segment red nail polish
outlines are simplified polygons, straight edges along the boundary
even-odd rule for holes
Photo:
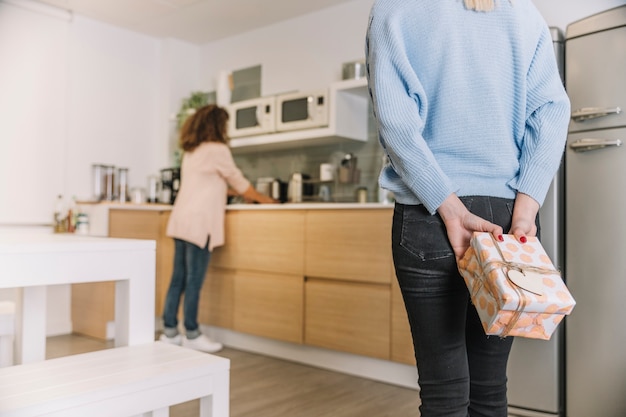
[[[504,239],[502,235],[498,235],[498,237],[497,237],[499,241],[502,241],[500,242],[504,241]]]
[[[525,236],[521,236],[523,237],[520,237],[520,241],[521,243],[525,243],[527,242],[527,238]]]

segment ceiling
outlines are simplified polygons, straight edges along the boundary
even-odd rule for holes
[[[36,0],[42,3],[69,10],[73,13],[152,36],[175,38],[195,44],[202,44],[239,34],[347,2],[353,0]]]

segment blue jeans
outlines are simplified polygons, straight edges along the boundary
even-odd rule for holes
[[[175,337],[178,333],[177,327],[178,323],[177,315],[181,298],[184,294],[183,312],[184,316],[184,325],[187,337],[192,340],[200,335],[197,319],[200,293],[205,277],[211,254],[206,247],[201,248],[191,243],[178,239],[174,239],[175,249],[173,271],[169,288],[166,296],[163,315],[164,333],[169,337]]]
[[[392,246],[395,269],[410,323],[417,364],[421,403],[420,409],[421,417],[507,417],[506,372],[508,358],[514,337],[486,336],[465,284],[458,272],[455,258],[447,236],[445,226],[439,215],[432,215],[421,205],[395,205],[392,233]],[[514,200],[485,197],[463,197],[462,201],[471,212],[503,227],[505,234],[510,228]]]

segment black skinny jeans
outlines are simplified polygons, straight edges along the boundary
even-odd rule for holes
[[[417,363],[421,402],[420,417],[507,417],[506,372],[508,358],[514,337],[486,336],[463,280],[458,271],[453,251],[449,243],[443,222],[439,215],[432,215],[421,205],[395,205],[392,234],[393,258],[397,276],[410,322]],[[503,227],[505,234],[510,228],[514,200],[486,197],[462,197],[462,201],[471,212]]]

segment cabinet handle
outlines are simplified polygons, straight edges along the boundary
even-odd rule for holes
[[[571,149],[577,152],[585,152],[600,149],[607,147],[618,147],[622,145],[622,140],[618,139],[611,140],[607,139],[584,138],[578,140],[574,142],[569,145]]]
[[[575,122],[583,122],[586,120],[593,119],[606,116],[613,114],[621,114],[621,107],[609,108],[589,107],[591,108],[583,108],[573,111],[571,117]]]

